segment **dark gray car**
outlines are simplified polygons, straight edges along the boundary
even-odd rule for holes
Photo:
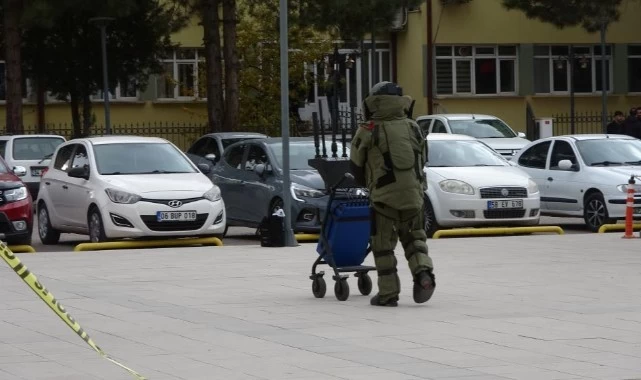
[[[281,138],[266,138],[242,141],[231,145],[223,152],[222,158],[214,164],[208,176],[220,187],[226,207],[227,226],[239,226],[257,228],[264,217],[283,205],[282,195],[283,191],[282,144]],[[290,138],[290,174],[292,185],[290,191],[292,198],[292,227],[296,233],[300,232],[319,233],[327,204],[328,198],[324,183],[318,171],[308,165],[308,160],[315,157],[315,146],[312,138]],[[342,147],[340,142],[338,152],[342,155]]]
[[[187,156],[196,164],[204,163],[211,164],[209,161],[217,162],[220,158],[223,151],[230,145],[237,142],[250,139],[267,138],[268,136],[263,134],[251,132],[222,132],[218,133],[212,133],[204,135],[197,140],[186,152]],[[208,155],[214,155],[216,159],[212,160],[205,159]],[[208,158],[213,158],[212,156]]]

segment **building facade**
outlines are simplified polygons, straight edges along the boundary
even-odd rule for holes
[[[601,56],[605,54],[608,113],[620,110],[626,113],[633,106],[641,106],[641,41],[635,29],[641,9],[641,2],[623,0],[621,19],[610,26],[607,32],[605,53],[601,51],[599,33],[589,33],[579,27],[559,29],[549,24],[527,18],[522,11],[504,9],[501,0],[474,0],[468,4],[444,6],[437,0],[428,0],[418,9],[409,11],[404,29],[396,34],[395,51],[397,79],[407,93],[416,99],[415,116],[431,113],[479,113],[495,115],[503,119],[517,131],[526,132],[526,110],[528,106],[536,118],[550,117],[570,112],[571,85],[573,85],[576,116],[601,112]],[[574,75],[570,75],[570,46],[574,62]]]

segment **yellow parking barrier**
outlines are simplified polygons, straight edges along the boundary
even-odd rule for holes
[[[320,234],[295,234],[295,239],[296,237],[297,242],[317,242],[319,239]]]
[[[185,246],[199,245],[212,246],[223,246],[223,242],[219,238],[213,237],[206,238],[194,238],[184,239],[162,240],[154,240],[144,241],[140,240],[122,241],[95,243],[82,243],[75,246],[74,251],[85,251],[100,250],[121,249],[144,248],[159,248]]]
[[[466,228],[446,230],[439,230],[434,233],[432,238],[437,239],[444,236],[466,236],[489,235],[506,235],[524,233],[547,232],[553,232],[561,235],[565,233],[562,228],[558,226],[532,226],[528,227],[509,227],[487,228]]]
[[[610,231],[621,231],[625,230],[625,224],[604,224],[599,228],[598,233],[604,233]],[[633,230],[641,230],[641,224],[633,224]]]
[[[8,248],[14,253],[34,253],[37,251],[30,245],[16,245],[14,246],[9,246]]]

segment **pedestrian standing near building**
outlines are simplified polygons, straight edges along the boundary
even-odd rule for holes
[[[614,114],[613,120],[607,125],[606,130],[606,134],[625,134],[625,115],[620,111],[616,111]]]
[[[365,116],[368,123],[357,130],[351,146],[351,171],[357,183],[369,189],[371,211],[371,247],[378,275],[379,292],[369,302],[375,306],[397,306],[400,292],[400,281],[397,271],[397,262],[394,250],[400,238],[414,281],[413,298],[416,303],[424,303],[430,299],[435,289],[435,280],[432,261],[428,254],[423,219],[424,192],[427,186],[424,166],[427,156],[427,144],[419,126],[411,119],[412,99],[408,96],[403,96],[402,89],[392,82],[381,82],[373,87],[363,105]]]

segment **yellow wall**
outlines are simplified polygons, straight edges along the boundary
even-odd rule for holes
[[[507,11],[501,4],[501,0],[475,0],[465,5],[442,7],[439,0],[427,0],[433,3],[433,37],[436,44],[522,44],[533,43],[564,44],[599,43],[599,33],[588,33],[580,27],[559,29],[552,25],[528,19],[522,11]],[[569,112],[570,101],[568,96],[478,96],[466,97],[450,96],[440,97],[435,95],[433,113],[445,112],[452,113],[482,113],[495,115],[503,119],[516,130],[525,132],[526,105],[529,100],[537,117],[550,117],[555,114]],[[407,28],[398,34],[397,55],[398,81],[408,95],[416,99],[414,117],[427,114],[428,106],[425,87],[427,31],[427,6],[424,2],[419,11],[409,13]],[[621,20],[609,27],[606,43],[639,43],[638,30],[641,2],[634,0],[623,0]],[[610,95],[608,101],[608,112],[620,110],[627,114],[629,107],[641,105],[641,96]],[[597,95],[576,95],[575,112],[601,112],[601,96]]]

